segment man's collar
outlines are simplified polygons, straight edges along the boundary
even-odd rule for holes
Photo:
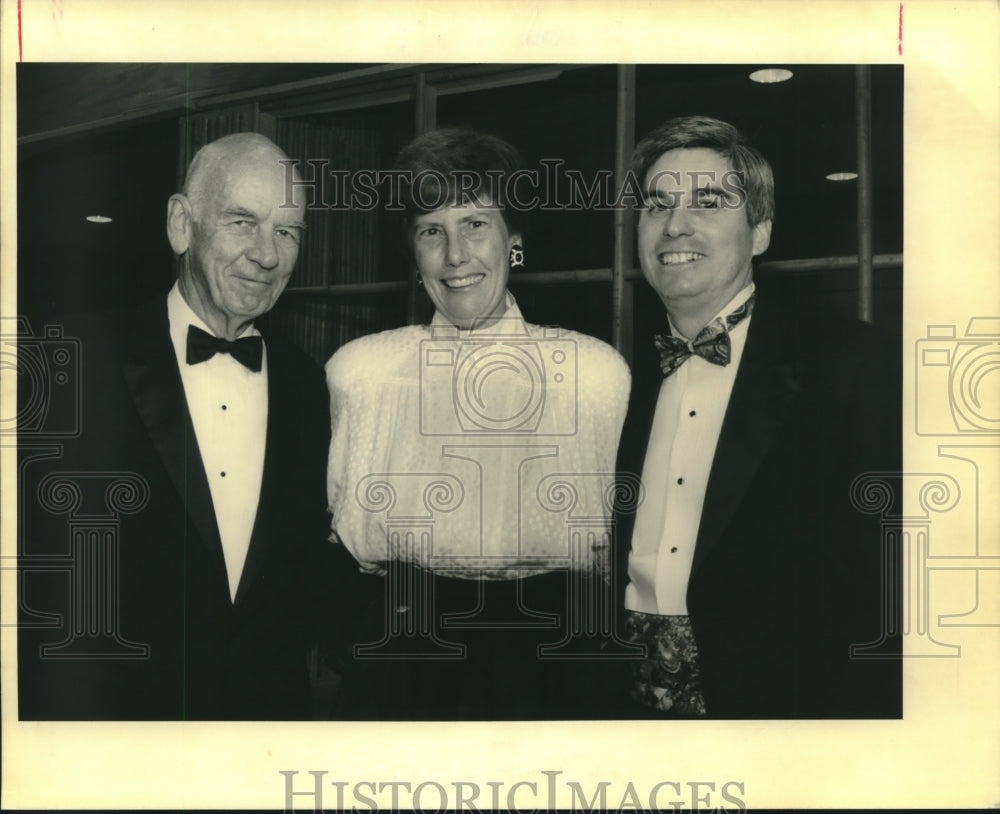
[[[188,325],[193,325],[214,336],[219,336],[190,306],[180,289],[179,280],[174,283],[167,296],[167,312],[172,332],[176,324],[178,330],[186,331]],[[260,333],[252,323],[240,334],[240,338],[260,335]]]
[[[709,320],[704,325],[710,324],[714,319],[726,316],[744,304],[755,291],[755,283],[752,281],[739,292]],[[688,341],[693,341],[693,337],[687,337],[678,330],[671,317],[668,310],[667,315],[668,324],[672,335]]]
[[[179,330],[186,331],[188,325],[193,325],[215,336],[215,333],[195,311],[188,304],[180,290],[179,281],[175,281],[167,296],[167,307],[168,317],[172,330],[176,327]]]

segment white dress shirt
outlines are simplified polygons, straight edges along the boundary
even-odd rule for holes
[[[369,571],[388,560],[403,559],[456,577],[497,579],[524,577],[558,568],[604,567],[609,554],[610,490],[614,475],[616,449],[627,405],[630,377],[626,363],[612,347],[590,336],[527,324],[513,300],[501,321],[481,329],[459,330],[436,313],[431,325],[406,327],[360,338],[342,347],[326,364],[331,397],[332,435],[328,474],[328,495],[336,536]]]
[[[731,358],[729,365],[719,366],[694,354],[662,382],[651,429],[642,475],[646,498],[637,511],[629,558],[625,605],[628,610],[665,615],[687,615],[686,594],[709,476],[724,417],[744,348],[751,315],[730,330]],[[716,314],[723,317],[742,305],[755,290],[752,282]],[[680,335],[671,323],[671,331],[676,337]]]
[[[194,366],[186,363],[187,326],[193,325],[211,334],[215,333],[192,311],[175,283],[167,298],[170,335],[178,362],[186,400],[209,485],[225,559],[231,599],[235,598],[250,542],[260,497],[265,452],[268,405],[266,347],[261,371],[255,374],[227,353],[217,353],[211,358]],[[243,336],[256,336],[260,333],[251,326]]]

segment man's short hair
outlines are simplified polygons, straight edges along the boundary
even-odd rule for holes
[[[775,210],[773,173],[770,164],[758,150],[752,146],[742,132],[730,124],[707,116],[685,116],[671,119],[662,124],[637,144],[633,154],[632,171],[637,181],[643,185],[651,166],[666,152],[676,149],[708,148],[726,158],[739,176],[746,199],[746,212],[749,225],[753,227],[766,220],[773,220]]]

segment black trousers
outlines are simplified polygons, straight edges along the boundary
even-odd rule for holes
[[[379,597],[366,609],[334,712],[336,719],[369,720],[528,720],[628,718],[628,649],[616,642],[600,609],[610,608],[610,588],[598,577],[561,571],[510,580],[468,579],[434,573],[409,564],[391,563],[383,582]]]

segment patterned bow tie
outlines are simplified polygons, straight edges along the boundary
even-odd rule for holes
[[[745,303],[724,318],[718,317],[703,328],[692,342],[666,334],[659,334],[654,337],[654,343],[660,354],[660,364],[664,378],[671,376],[691,355],[697,355],[711,363],[723,366],[729,365],[731,355],[731,347],[729,331],[750,314],[756,297],[752,294]]]
[[[188,364],[198,364],[211,358],[217,353],[227,353],[253,372],[260,372],[262,365],[263,342],[260,336],[245,337],[232,341],[216,337],[190,324],[187,338],[186,359]]]

